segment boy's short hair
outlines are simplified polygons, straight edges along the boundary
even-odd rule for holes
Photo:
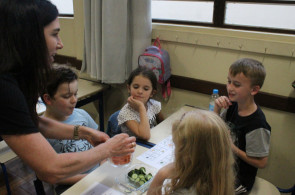
[[[54,65],[52,69],[50,75],[50,77],[48,81],[47,86],[44,92],[41,96],[41,97],[44,103],[43,96],[44,94],[48,94],[51,98],[52,97],[55,95],[58,88],[61,84],[66,83],[70,83],[78,79],[78,76],[74,70],[67,66],[63,65]]]
[[[231,75],[235,76],[240,73],[242,73],[248,78],[250,78],[252,87],[253,86],[257,85],[261,88],[264,82],[266,74],[266,72],[262,63],[256,60],[248,58],[243,58],[236,61],[230,66],[229,70]]]

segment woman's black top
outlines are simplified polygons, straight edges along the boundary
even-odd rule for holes
[[[0,135],[26,134],[39,132],[31,117],[25,97],[20,89],[16,79],[10,74],[4,74],[0,76]]]

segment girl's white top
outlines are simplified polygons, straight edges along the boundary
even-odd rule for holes
[[[121,110],[118,116],[118,125],[120,125],[122,133],[126,133],[131,136],[135,136],[135,134],[131,131],[129,130],[125,124],[126,121],[134,120],[138,122],[139,124],[140,120],[140,116],[139,112],[135,110],[127,103],[124,106]],[[155,100],[151,99],[147,102],[147,116],[149,121],[150,127],[151,128],[152,128],[157,125],[156,116],[161,110],[161,103]]]

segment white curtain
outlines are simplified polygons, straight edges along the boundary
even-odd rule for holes
[[[152,30],[151,21],[151,0],[84,0],[85,28],[84,57],[81,71],[87,73],[92,78],[99,80],[104,83],[123,83],[128,77],[131,71],[138,66],[138,56],[143,52],[145,48],[151,44],[151,34]]]

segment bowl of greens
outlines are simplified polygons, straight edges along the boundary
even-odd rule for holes
[[[145,164],[134,164],[127,169],[122,172],[115,180],[120,187],[120,188],[124,190],[125,193],[130,193],[135,191],[144,192],[147,190],[154,176],[157,172],[157,170],[156,169]]]

